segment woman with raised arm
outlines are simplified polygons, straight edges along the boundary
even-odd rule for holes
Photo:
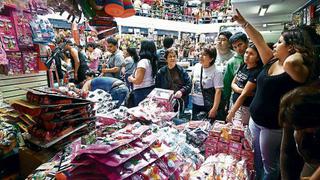
[[[305,83],[312,78],[313,72],[312,67],[314,60],[313,45],[310,37],[305,29],[297,28],[291,30],[283,31],[278,41],[274,46],[274,50],[270,49],[260,33],[236,10],[237,14],[233,16],[233,20],[238,22],[246,32],[257,48],[264,66],[257,78],[257,86],[256,93],[250,107],[250,116],[249,127],[253,138],[253,142],[255,157],[256,179],[278,179],[280,170],[280,148],[283,132],[278,123],[278,117],[280,98],[287,92]],[[301,163],[289,163],[289,157],[281,168],[287,168],[292,164],[296,168],[301,168]],[[296,171],[286,173],[286,175],[293,175]]]

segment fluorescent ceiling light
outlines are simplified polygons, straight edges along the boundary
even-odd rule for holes
[[[268,9],[269,5],[262,5],[259,10],[258,14],[260,15],[258,16],[264,16],[266,13]]]

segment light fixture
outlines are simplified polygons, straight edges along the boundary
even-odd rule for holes
[[[265,28],[267,27],[267,24],[265,24],[261,25]]]
[[[269,7],[269,5],[262,5],[259,10],[258,14],[260,15],[258,16],[264,16],[267,11]]]

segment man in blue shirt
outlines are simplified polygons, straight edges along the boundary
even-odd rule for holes
[[[123,103],[127,96],[129,92],[128,88],[127,87],[124,82],[116,78],[110,77],[94,77],[94,73],[89,71],[89,72],[86,73],[87,80],[86,81],[82,88],[83,93],[84,92],[93,91],[97,89],[101,89],[105,91],[110,94],[113,100],[118,100],[118,102],[116,106],[116,108],[120,106]]]

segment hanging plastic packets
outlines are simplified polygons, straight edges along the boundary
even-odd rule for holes
[[[55,35],[54,34],[53,26],[52,26],[47,18],[37,16],[33,18],[33,19],[30,23],[30,24],[32,31],[33,42],[36,43],[46,43],[44,44],[51,42],[54,38]]]
[[[0,65],[7,65],[8,63],[8,61],[6,53],[4,49],[3,50],[3,46],[1,40],[0,41],[0,45],[1,43],[0,48]]]

